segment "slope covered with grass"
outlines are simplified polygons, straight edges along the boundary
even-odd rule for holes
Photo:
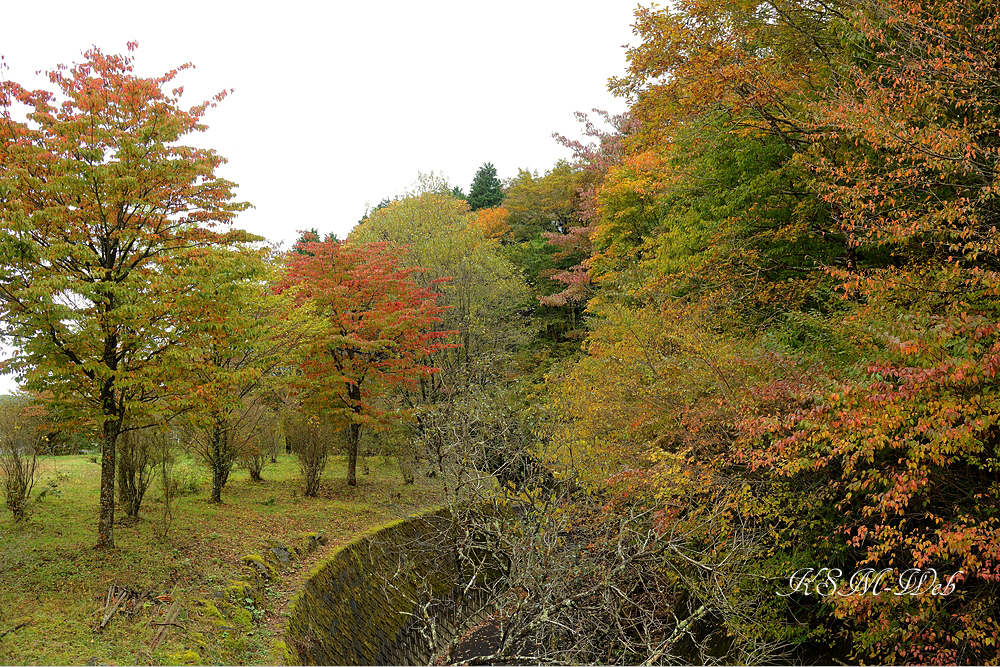
[[[275,664],[284,659],[276,644],[284,624],[285,604],[317,559],[330,549],[366,529],[440,503],[441,491],[432,481],[419,477],[415,485],[403,486],[393,459],[369,458],[368,475],[361,469],[356,489],[344,483],[346,460],[332,458],[319,498],[303,498],[295,458],[283,455],[264,471],[265,483],[250,482],[245,472],[236,472],[225,489],[222,506],[208,503],[208,473],[188,457],[175,465],[174,478],[179,481],[179,495],[173,500],[168,532],[164,538],[164,496],[158,480],[150,488],[139,523],[116,526],[117,548],[109,552],[94,549],[100,467],[89,455],[46,457],[33,492],[30,520],[17,525],[6,508],[0,508],[0,634],[11,631],[0,639],[0,664]],[[283,567],[266,566],[274,578],[264,581],[246,556],[265,553],[278,544],[288,547],[292,561]],[[101,632],[94,629],[104,618],[109,589],[133,591]],[[323,533],[327,544],[309,552],[310,533]],[[154,648],[154,634],[166,627],[166,637]]]

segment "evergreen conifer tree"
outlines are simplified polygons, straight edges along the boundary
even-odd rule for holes
[[[496,170],[492,163],[485,163],[477,172],[470,187],[470,192],[467,200],[473,212],[481,208],[497,207],[502,204],[504,197],[501,183],[496,174]]]

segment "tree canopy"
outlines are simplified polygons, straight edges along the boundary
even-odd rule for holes
[[[580,114],[585,140],[554,136],[573,156],[543,171],[521,170],[505,189],[490,162],[478,170],[467,197],[438,173],[421,174],[412,189],[369,210],[346,241],[304,230],[290,252],[268,256],[247,233],[220,231],[244,206],[214,171],[223,161],[212,151],[181,146],[213,101],[185,111],[163,89],[178,71],[150,80],[132,75],[132,58],[87,51],[86,62],[50,73],[56,94],[0,82],[0,333],[19,347],[8,363],[47,406],[31,418],[74,423],[102,436],[100,547],[113,546],[115,441],[169,414],[202,429],[194,447],[213,468],[213,500],[219,500],[240,441],[255,437],[244,425],[262,419],[272,446],[281,420],[299,449],[307,494],[316,495],[339,428],[348,454],[348,485],[357,485],[357,458],[367,450],[409,457],[406,485],[423,464],[453,501],[445,558],[461,568],[466,593],[487,594],[503,616],[502,644],[488,661],[556,663],[766,662],[991,663],[998,660],[1000,576],[1000,112],[1000,15],[994,2],[879,0],[852,2],[678,0],[665,7],[637,7],[625,72],[608,83],[630,106],[624,114]],[[34,472],[34,453],[7,502],[24,519]],[[6,453],[33,450],[26,430],[8,426]],[[27,398],[0,402],[8,424],[25,418]]]

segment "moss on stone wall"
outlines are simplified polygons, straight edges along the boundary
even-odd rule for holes
[[[449,545],[453,528],[447,511],[439,510],[388,524],[339,548],[323,563],[315,569],[306,585],[293,599],[286,636],[289,651],[300,664],[376,665],[381,664],[426,664],[455,634],[469,617],[482,606],[481,598],[462,596],[458,584],[463,578]]]

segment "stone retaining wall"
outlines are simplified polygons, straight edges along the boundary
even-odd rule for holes
[[[286,633],[287,659],[298,664],[353,665],[408,665],[427,664],[466,626],[479,618],[484,602],[483,594],[462,594],[460,570],[448,545],[453,528],[450,516],[444,509],[394,522],[367,534],[338,549],[314,571],[309,580],[293,601]]]

